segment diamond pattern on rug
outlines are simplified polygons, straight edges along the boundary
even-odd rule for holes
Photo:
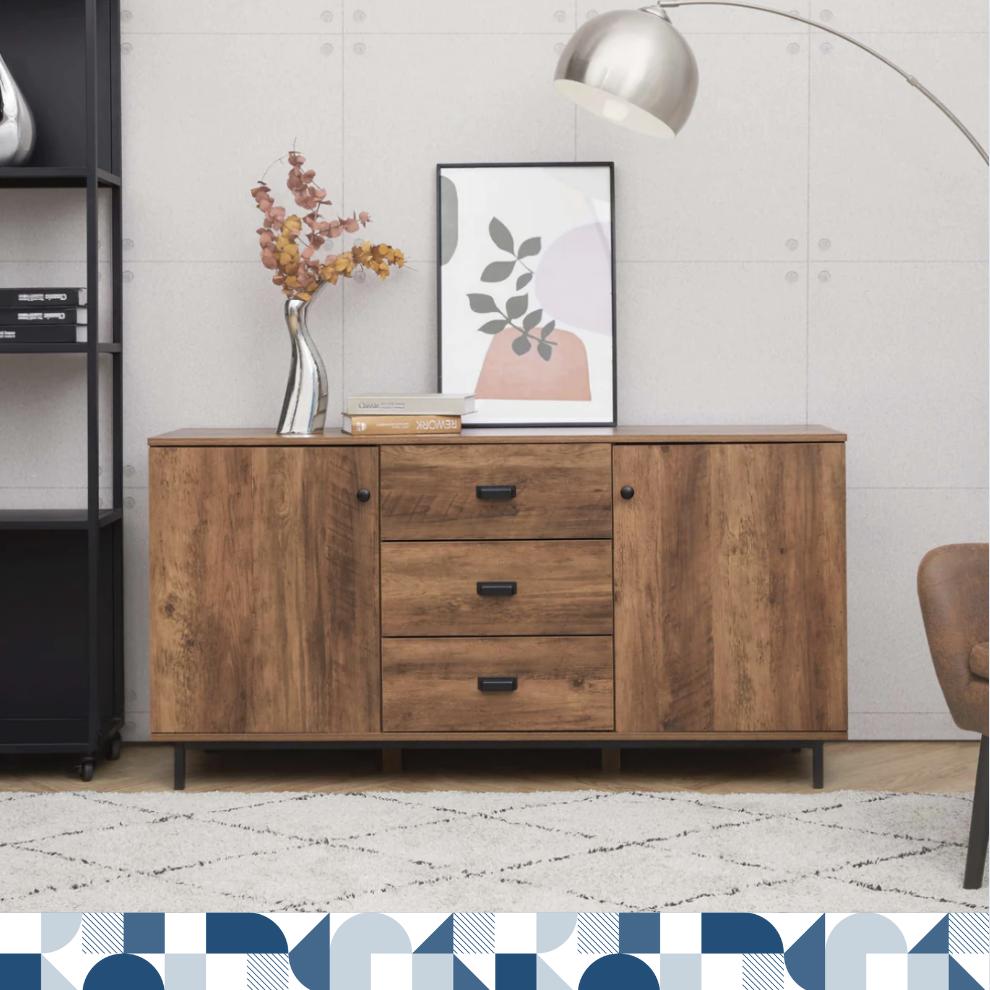
[[[856,792],[715,795],[691,793],[551,791],[521,794],[472,792],[321,794],[166,793],[13,795],[0,800],[0,910],[171,910],[263,908],[274,911],[451,909],[637,911],[652,910],[814,910],[823,903],[838,910],[976,910],[983,898],[961,888],[970,801],[955,795]]]
[[[388,835],[397,842],[401,840],[401,832],[419,825],[449,821],[451,815],[428,806],[414,807],[391,798],[386,794],[355,793],[334,795],[334,817],[328,818],[325,804],[317,795],[288,795],[281,804],[266,803],[219,810],[207,816],[211,822],[305,842],[331,840],[349,840],[357,842],[370,837]]]

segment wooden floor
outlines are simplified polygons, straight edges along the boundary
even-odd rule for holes
[[[624,750],[620,774],[601,771],[598,750],[405,751],[402,774],[382,774],[376,751],[189,751],[187,789],[243,791],[466,790],[519,791],[591,789],[624,790],[697,790],[712,793],[756,791],[810,792],[811,751],[713,750]],[[847,789],[945,792],[972,792],[979,744],[967,742],[856,742],[825,745],[825,789]],[[170,746],[138,744],[125,746],[120,761],[99,763],[93,783],[82,784],[65,757],[0,757],[0,791],[151,791],[172,789],[172,751]]]

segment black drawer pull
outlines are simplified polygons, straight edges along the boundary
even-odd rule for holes
[[[506,501],[515,498],[516,494],[516,485],[476,485],[476,497],[481,500],[498,501]]]
[[[514,581],[479,581],[476,584],[477,595],[482,596],[507,597],[517,594],[517,583]]]
[[[477,681],[478,690],[487,693],[493,693],[512,692],[517,690],[517,678],[513,676],[511,677],[495,676],[479,676]]]

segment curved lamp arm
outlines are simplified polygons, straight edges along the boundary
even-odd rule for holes
[[[990,165],[988,153],[973,134],[945,104],[912,75],[882,54],[856,39],[822,23],[777,9],[738,0],[661,0],[654,5],[642,9],[666,18],[665,9],[670,8],[705,5],[727,6],[750,9],[772,14],[803,23],[840,38],[871,55],[895,71],[913,87],[919,91],[947,117],[964,135],[981,156],[986,164]]]

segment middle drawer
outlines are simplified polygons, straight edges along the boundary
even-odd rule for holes
[[[382,634],[386,636],[527,635],[542,634],[600,634],[612,632],[612,543],[607,540],[543,540],[538,541],[383,543],[381,547]]]

